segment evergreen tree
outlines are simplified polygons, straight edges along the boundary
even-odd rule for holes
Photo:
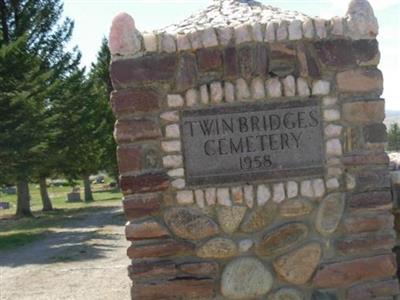
[[[396,123],[394,123],[390,125],[390,128],[388,134],[388,150],[393,151],[399,151],[400,149],[400,128],[398,124]]]
[[[116,146],[113,134],[115,119],[114,115],[113,115],[109,101],[110,95],[113,89],[109,72],[109,67],[111,59],[111,55],[108,46],[108,42],[106,38],[103,38],[101,46],[97,56],[97,60],[94,64],[93,62],[88,79],[92,81],[95,95],[97,100],[98,116],[98,128],[101,148],[99,149],[100,153],[100,162],[102,170],[104,170],[117,181],[118,176],[118,170],[116,156]]]
[[[79,62],[79,55],[76,50],[70,53],[64,51],[65,44],[70,39],[73,28],[73,23],[70,19],[61,20],[62,10],[62,4],[60,0],[42,0],[38,1],[24,0],[0,0],[0,80],[1,84],[0,107],[0,117],[2,121],[0,127],[0,158],[1,172],[7,172],[8,178],[12,178],[17,184],[17,216],[31,216],[29,189],[28,183],[37,166],[43,166],[47,158],[45,154],[48,149],[47,124],[48,112],[52,100],[50,96],[53,92],[54,85]]]

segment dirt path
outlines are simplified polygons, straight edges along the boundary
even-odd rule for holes
[[[123,221],[121,209],[116,208],[110,208],[93,213],[84,219],[68,223],[65,227],[49,234],[43,239],[10,252],[0,252],[0,300],[22,300],[33,299],[37,300],[82,299],[120,300],[129,299],[129,282],[126,269],[129,261],[126,255],[126,249],[128,245],[124,238],[123,231]]]

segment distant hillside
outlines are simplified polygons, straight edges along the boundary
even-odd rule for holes
[[[386,113],[386,117],[384,121],[384,122],[388,128],[392,123],[396,123],[400,124],[400,111],[387,110],[385,113]]]

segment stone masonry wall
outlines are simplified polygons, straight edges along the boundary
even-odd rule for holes
[[[380,98],[383,87],[382,73],[377,69],[379,58],[376,21],[367,1],[356,0],[351,3],[347,17],[329,20],[310,19],[238,25],[234,27],[214,28],[176,35],[164,33],[140,34],[130,16],[121,13],[114,19],[110,37],[110,48],[114,58],[110,68],[114,89],[110,100],[117,119],[115,126],[121,187],[124,195],[123,205],[127,220],[126,236],[132,243],[127,252],[130,259],[129,275],[132,280],[132,299],[243,299],[300,300],[345,299],[349,300],[390,299],[399,294],[395,258],[392,252],[395,240],[387,156],[385,152],[384,100]],[[187,185],[185,178],[185,158],[183,154],[180,119],[182,111],[196,108],[242,106],[258,103],[307,102],[316,100],[323,116],[323,136],[324,170],[317,176],[300,173],[294,177],[279,176],[266,180],[239,181],[223,184]]]

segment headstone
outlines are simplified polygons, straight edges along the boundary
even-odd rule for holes
[[[124,14],[118,15],[113,22],[110,35],[112,93],[111,104],[117,120],[115,128],[124,211],[128,220],[126,230],[128,238],[134,241],[128,249],[132,272],[140,275],[133,276],[132,299],[337,299],[365,299],[371,295],[388,299],[400,294],[395,283],[396,263],[391,249],[395,243],[388,162],[385,152],[384,102],[381,98],[383,78],[377,66],[380,56],[376,39],[378,29],[372,8],[366,0],[352,0],[347,15],[330,19],[313,18],[298,12],[288,12],[252,1],[234,0],[217,0],[205,10],[178,24],[143,34],[136,29],[134,19]],[[182,268],[188,265],[198,268]]]
[[[67,202],[77,202],[81,201],[81,197],[79,192],[73,192],[75,191],[68,193],[67,196]]]
[[[10,207],[10,203],[8,202],[0,202],[0,211],[2,209],[6,210],[4,209],[9,209]]]

